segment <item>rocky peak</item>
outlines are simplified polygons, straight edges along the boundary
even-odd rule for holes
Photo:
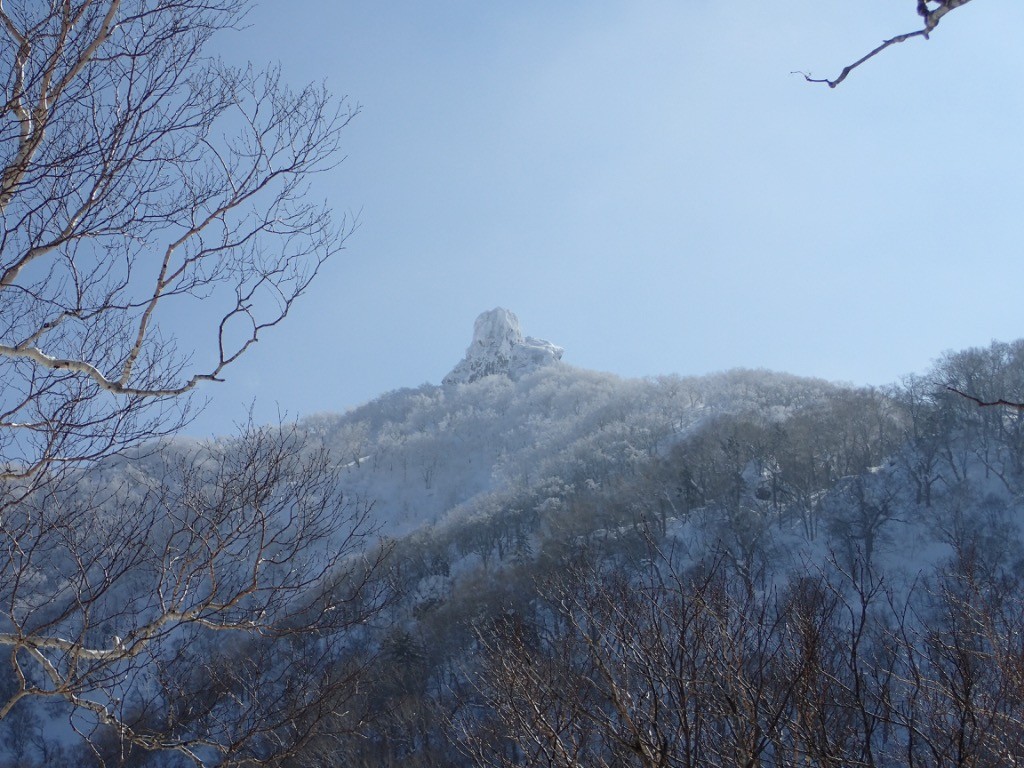
[[[540,368],[558,363],[564,350],[550,342],[522,335],[518,319],[514,313],[502,308],[497,308],[481,314],[475,321],[473,339],[464,357],[443,380],[443,384],[469,383],[488,375],[502,374],[514,379]]]

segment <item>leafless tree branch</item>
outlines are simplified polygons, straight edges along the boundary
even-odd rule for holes
[[[919,37],[927,39],[945,15],[959,7],[967,4],[971,0],[917,0],[917,13],[924,19],[924,26],[920,29],[898,35],[885,40],[875,48],[843,69],[835,79],[823,78],[816,78],[807,73],[798,72],[794,74],[801,74],[807,82],[827,84],[831,88],[835,88],[841,83],[856,69],[891,46]]]
[[[355,694],[350,675],[331,677],[331,669],[344,661],[344,635],[378,613],[387,597],[380,567],[388,549],[372,546],[368,506],[341,498],[333,460],[322,450],[304,450],[300,430],[293,428],[249,428],[241,438],[226,444],[183,449],[171,444],[132,468],[129,481],[112,472],[108,483],[88,472],[67,476],[62,484],[0,508],[0,536],[16,550],[0,562],[0,646],[7,649],[17,671],[17,683],[0,703],[0,721],[25,699],[63,700],[138,748],[179,751],[201,762],[203,753],[217,754],[217,764],[243,763],[268,748],[278,757],[302,746],[282,729],[296,728],[327,700],[337,703]],[[298,685],[305,679],[301,698],[269,706],[281,688]],[[229,690],[208,689],[202,679],[215,672]],[[133,711],[165,713],[150,723],[134,722]],[[236,684],[251,688],[252,702],[230,690]],[[173,715],[175,707],[187,707],[191,716]],[[272,731],[278,744],[272,749],[264,743]],[[204,715],[195,714],[195,701],[203,701]]]
[[[980,407],[997,407],[1002,406],[1024,411],[1024,403],[1016,402],[1003,399],[989,400],[984,400],[952,386],[946,386],[945,389],[975,403]]]
[[[328,259],[339,253],[352,226],[311,197],[311,179],[340,163],[341,133],[357,111],[316,85],[290,90],[277,68],[229,67],[206,50],[212,35],[240,24],[250,0],[0,0],[0,421],[0,649],[6,650],[10,672],[0,678],[0,722],[40,700],[60,703],[100,758],[105,739],[125,748],[174,751],[198,764],[238,765],[284,759],[350,699],[360,671],[348,644],[382,605],[381,563],[387,549],[375,544],[367,506],[342,498],[327,455],[305,447],[295,430],[250,428],[236,441],[187,449],[161,440],[189,419],[189,394],[202,382],[220,381],[226,369],[289,313]],[[135,464],[115,463],[130,448]]]
[[[327,259],[340,251],[352,226],[309,198],[310,179],[339,162],[340,133],[356,112],[314,85],[294,92],[282,83],[278,69],[230,68],[203,53],[211,34],[235,25],[246,13],[248,0],[77,0],[70,2],[0,4],[0,72],[6,74],[0,144],[0,373],[9,386],[0,400],[0,478],[28,477],[56,461],[90,460],[180,424],[182,397],[201,383],[221,380],[225,369],[286,316]],[[197,319],[209,328],[205,337],[195,334]]]

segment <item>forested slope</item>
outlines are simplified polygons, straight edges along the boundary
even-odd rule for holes
[[[930,372],[884,389],[857,388],[762,371],[739,370],[705,377],[626,380],[557,363],[514,378],[501,375],[389,393],[356,409],[207,444],[173,440],[108,462],[62,493],[88,496],[91,519],[118,523],[141,514],[143,551],[190,530],[196,559],[219,540],[216,589],[205,570],[181,571],[180,559],[143,558],[106,584],[86,614],[57,610],[75,569],[56,560],[34,563],[35,586],[20,585],[17,597],[69,636],[117,637],[118,649],[139,641],[169,595],[199,609],[234,588],[241,616],[254,599],[293,622],[320,620],[319,641],[248,635],[243,623],[224,628],[216,645],[175,630],[146,641],[145,664],[111,660],[103,673],[121,675],[118,704],[138,730],[169,717],[186,741],[259,711],[237,692],[257,679],[288,701],[299,691],[318,691],[317,706],[259,738],[300,735],[286,765],[953,765],[1019,754],[1020,659],[1024,429],[1018,409],[979,406],[948,387],[986,399],[1024,397],[1024,342],[946,354]],[[4,765],[187,764],[184,752],[125,750],[115,734],[76,715],[71,727],[92,732],[93,752],[77,745],[63,706],[24,702],[2,725]],[[255,509],[277,538],[253,560],[241,531]],[[276,593],[245,593],[245,573],[268,562]],[[305,535],[314,546],[290,550]],[[92,696],[109,695],[98,678]]]

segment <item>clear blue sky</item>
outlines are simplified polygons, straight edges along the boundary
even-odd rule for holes
[[[249,29],[218,37],[216,49],[231,61],[279,62],[291,83],[319,80],[363,109],[346,134],[347,161],[318,184],[337,212],[360,211],[361,226],[285,325],[269,334],[228,376],[228,383],[204,389],[212,404],[190,430],[198,435],[226,432],[255,399],[258,420],[346,409],[394,388],[439,381],[464,353],[478,312],[501,305],[518,313],[524,332],[564,346],[569,364],[631,376],[704,373],[734,367],[761,367],[863,384],[883,384],[925,369],[941,351],[1024,335],[1020,295],[1024,277],[1021,231],[1024,184],[1023,4],[1017,0],[979,0],[947,17],[931,40],[906,42],[866,65],[837,90],[806,84],[793,69],[830,77],[883,38],[918,27],[912,0],[795,0],[785,3],[575,0],[503,2],[397,0],[266,0],[251,14]]]

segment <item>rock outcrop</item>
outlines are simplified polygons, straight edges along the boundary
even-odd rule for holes
[[[564,350],[548,341],[522,336],[517,315],[503,308],[497,308],[481,314],[475,321],[473,340],[465,356],[443,380],[444,385],[472,382],[489,375],[501,374],[516,379],[537,369],[558,363]]]

